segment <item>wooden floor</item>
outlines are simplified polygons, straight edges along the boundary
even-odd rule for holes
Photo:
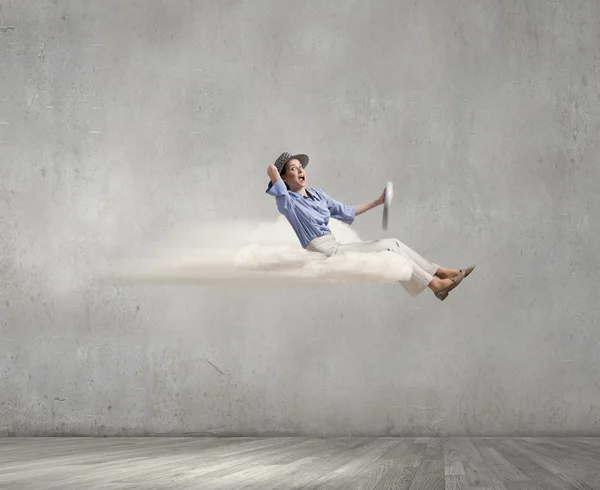
[[[335,438],[327,439],[282,437],[269,438],[0,438],[0,489],[87,489],[126,488],[261,489],[323,489],[492,490],[600,489],[600,438]]]

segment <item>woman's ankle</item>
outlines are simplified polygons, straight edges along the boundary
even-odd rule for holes
[[[461,272],[457,269],[446,269],[441,267],[436,271],[435,276],[440,279],[449,279],[460,273]]]
[[[436,292],[441,290],[448,286],[451,282],[450,280],[451,279],[434,277],[430,282],[428,286],[433,292]]]

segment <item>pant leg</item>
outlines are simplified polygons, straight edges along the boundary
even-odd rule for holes
[[[426,259],[403,243],[396,239],[383,239],[381,240],[364,242],[355,242],[346,244],[338,245],[334,253],[355,252],[363,253],[389,251],[400,254],[409,259],[412,266],[412,275],[409,281],[400,283],[411,296],[417,296],[427,288],[439,266]]]
[[[424,290],[429,284],[440,266],[425,258],[397,239],[393,239],[401,251],[414,262],[413,271],[413,277],[420,285],[412,284],[407,285],[412,288],[412,292],[408,291],[410,294],[415,296]]]
[[[336,240],[332,234],[328,234],[323,236],[316,238],[309,242],[306,248],[307,251],[311,252],[320,253],[329,257],[336,254],[338,249],[340,245]]]
[[[439,268],[439,265],[434,263],[429,260],[425,258],[397,239],[393,239],[398,247],[412,260],[423,270],[428,274],[432,276],[436,273]]]

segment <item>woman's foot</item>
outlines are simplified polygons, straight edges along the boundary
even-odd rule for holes
[[[466,269],[448,269],[439,267],[435,274],[435,276],[441,279],[449,279],[458,276],[461,272],[465,273],[464,277],[466,277],[472,272],[475,266],[473,265]]]
[[[457,287],[461,283],[465,276],[465,272],[463,271],[457,275],[449,279],[440,279],[434,277],[428,286],[434,293],[436,297],[442,301],[446,299],[450,291]]]
[[[439,267],[435,274],[435,276],[441,279],[449,279],[458,275],[461,271],[462,270],[454,269],[448,269],[441,267]]]
[[[440,278],[434,277],[428,286],[432,291],[432,292],[436,293],[446,289],[448,287],[453,284],[452,280],[450,278],[446,279],[442,279]]]

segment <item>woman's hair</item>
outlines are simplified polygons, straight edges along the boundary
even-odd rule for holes
[[[289,161],[285,163],[280,172],[280,177],[281,175],[282,181],[287,171],[287,168]],[[286,186],[287,190],[290,190],[290,188],[288,184],[284,181],[284,183]]]

